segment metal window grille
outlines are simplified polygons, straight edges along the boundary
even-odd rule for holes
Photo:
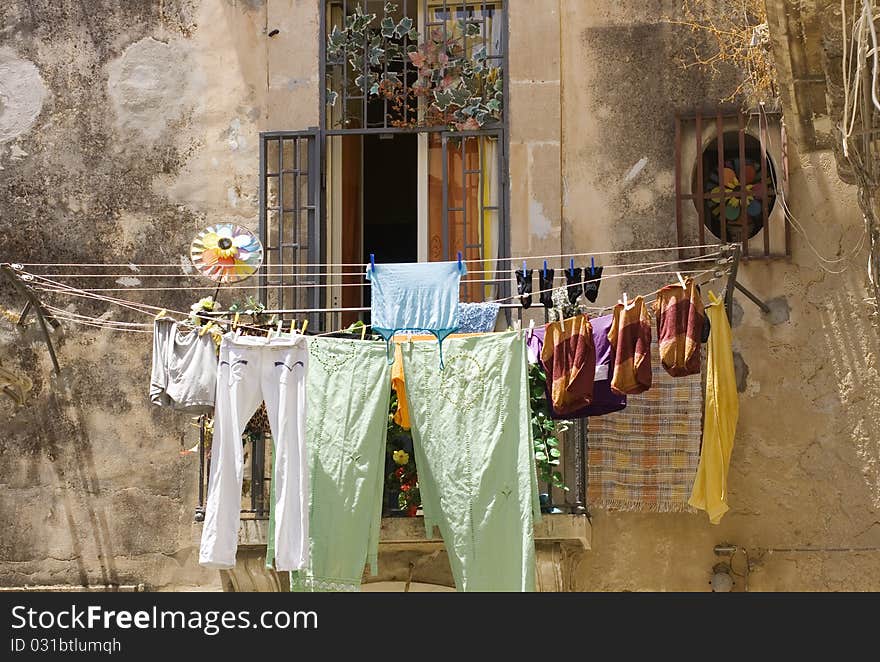
[[[400,46],[401,55],[381,56],[370,65],[370,43],[366,38],[355,54],[349,53],[347,45],[337,56],[328,55],[326,39],[333,25],[340,24],[357,10],[365,14],[377,14],[376,25],[382,20],[384,0],[328,0],[322,19],[325,23],[321,48],[321,80],[325,81],[328,92],[337,94],[332,105],[328,97],[322,105],[322,126],[330,131],[367,130],[386,131],[390,129],[414,130],[419,122],[420,111],[414,86],[419,77],[406,52],[417,46],[406,34],[396,39]],[[433,30],[441,31],[444,42],[452,38],[468,58],[478,48],[484,49],[487,65],[506,71],[507,25],[503,2],[479,0],[464,1],[444,0],[396,0],[397,11],[393,15],[395,23],[404,17],[411,18],[423,38]],[[384,95],[380,102],[358,83],[358,77],[365,79],[379,67],[383,75],[393,71],[400,83],[390,98]],[[465,31],[454,30],[450,34],[450,26],[474,26],[475,34],[467,36]],[[352,55],[359,64],[357,69],[351,64]]]
[[[742,244],[742,259],[786,258],[791,255],[790,226],[781,198],[787,193],[788,177],[785,131],[779,114],[730,112],[698,113],[675,117],[675,214],[678,245],[711,243],[715,240]]]
[[[285,131],[261,133],[260,154],[260,238],[263,243],[265,254],[264,264],[259,273],[260,301],[270,309],[288,309],[319,308],[322,303],[321,287],[309,287],[320,283],[321,241],[321,176],[318,131],[314,129],[306,131]],[[310,325],[319,324],[319,318],[310,319]]]

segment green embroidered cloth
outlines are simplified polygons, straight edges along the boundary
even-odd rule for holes
[[[309,370],[307,378],[307,444],[311,486],[310,509],[310,563],[307,570],[291,574],[291,591],[358,591],[366,562],[376,572],[384,479],[386,433],[388,421],[391,367],[387,362],[385,345],[377,342],[315,337],[309,341]],[[270,530],[267,564],[270,568],[274,557],[272,546],[274,522],[270,513]]]
[[[446,340],[444,350],[444,368],[440,371],[437,343],[413,342],[401,344],[403,362],[427,536],[432,537],[435,524],[444,539],[457,589],[464,591],[533,591],[535,583],[534,522],[540,518],[536,471],[532,447],[525,340],[519,331]]]

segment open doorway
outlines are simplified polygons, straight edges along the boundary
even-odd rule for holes
[[[418,236],[417,227],[418,205],[418,166],[417,135],[412,133],[367,134],[363,136],[363,261],[368,263],[371,252],[377,261],[385,263],[414,262],[418,260]]]
[[[413,262],[418,261],[418,138],[415,133],[371,134],[341,136],[341,234],[342,262],[346,264],[368,263],[371,252],[377,261],[384,263]],[[353,273],[343,277],[342,308],[366,307],[370,305],[369,289],[361,273]],[[345,327],[361,317],[357,312],[345,312],[340,320]]]

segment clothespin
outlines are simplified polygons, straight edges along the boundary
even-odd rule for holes
[[[623,295],[623,303],[625,310],[628,306],[628,297],[626,292],[624,292]]]
[[[375,257],[373,253],[371,253],[370,256],[370,264],[371,272],[375,274]]]
[[[283,319],[279,319],[277,324],[275,334],[275,338],[280,337],[282,330],[283,323]]]
[[[595,264],[594,257],[591,256],[591,260],[590,258],[591,263],[590,270],[590,274],[591,276],[595,275]]]
[[[300,331],[301,335],[305,335],[309,320],[306,318],[303,323],[302,329]]]
[[[523,276],[525,277],[527,266],[526,260],[523,260],[522,269]]]
[[[204,335],[207,332],[212,329],[215,325],[213,321],[210,321],[199,329],[198,333],[200,337]]]
[[[680,272],[676,272],[677,277],[682,288],[686,288],[686,284],[684,279],[681,273]]]
[[[458,267],[460,271],[462,267],[462,254],[459,250],[457,253]]]
[[[240,318],[240,312],[236,312],[233,319],[232,328],[233,330],[237,329]]]
[[[569,275],[573,275],[574,271],[574,260],[572,257],[570,260],[569,273]]]
[[[534,318],[531,318],[529,324],[527,339],[528,337],[530,340],[534,332],[534,327],[535,325]]]
[[[366,329],[367,328],[366,325],[363,325],[361,331],[361,340],[363,340],[365,339]]]
[[[290,327],[290,334],[293,335],[297,333],[297,323],[295,319],[291,320]]]
[[[543,276],[546,280],[547,274],[547,260],[544,260],[543,263]]]
[[[159,312],[155,317],[156,321],[157,320],[161,318],[166,317],[167,313],[168,312],[164,309],[163,309],[159,311]]]

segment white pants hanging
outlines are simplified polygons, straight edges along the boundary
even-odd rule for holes
[[[243,462],[242,435],[248,422],[262,401],[265,401],[274,444],[274,471],[275,557],[277,570],[300,570],[308,561],[308,469],[305,440],[306,416],[306,377],[308,365],[307,343],[305,336],[285,336],[270,339],[248,336],[236,338],[228,333],[221,342],[207,501],[200,551],[200,565],[211,568],[226,569],[235,567],[240,517]],[[255,484],[251,489],[263,489]]]

